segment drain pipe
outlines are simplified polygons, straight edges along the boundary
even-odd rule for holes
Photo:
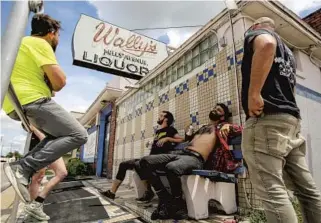
[[[237,72],[236,55],[236,48],[234,36],[234,28],[232,18],[232,11],[237,10],[238,7],[237,6],[235,2],[236,1],[229,0],[225,0],[225,4],[228,10],[228,15],[230,23],[231,28],[232,40],[232,52],[233,56],[234,72],[235,78],[237,85],[236,89],[237,101],[237,108],[239,116],[239,121],[240,125],[242,125],[241,110],[240,97],[239,88],[238,90],[239,84],[239,80]]]

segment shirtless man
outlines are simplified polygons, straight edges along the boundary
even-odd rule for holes
[[[223,122],[226,122],[230,114],[227,106],[223,104],[217,104],[215,108],[209,113],[210,124],[204,126],[197,131],[188,141],[190,141],[189,145],[182,151],[178,152],[175,154],[169,154],[153,155],[142,158],[140,162],[141,167],[146,173],[159,198],[158,208],[153,212],[151,218],[152,220],[161,219],[167,219],[172,218],[176,220],[183,219],[187,217],[185,209],[185,203],[182,198],[182,193],[180,176],[190,174],[193,169],[203,169],[204,164],[208,159],[214,148],[220,144],[220,140],[216,140],[218,135],[226,139],[228,135],[234,131],[233,125],[228,124],[218,125]],[[169,194],[157,175],[155,175],[155,170],[162,170],[166,172],[171,189],[172,195]]]

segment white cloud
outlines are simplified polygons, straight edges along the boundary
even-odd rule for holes
[[[59,104],[63,106],[67,111],[72,111],[85,112],[98,95],[104,88],[107,83],[103,80],[95,76],[90,76],[90,71],[85,75],[80,73],[72,76],[68,77],[66,87],[60,92],[56,93],[56,95],[53,99]]]
[[[99,18],[103,20],[127,29],[164,27],[183,26],[204,25],[226,7],[223,1],[183,1],[185,2],[173,1],[170,2],[164,1],[97,1],[89,0],[89,3],[96,7]],[[169,45],[176,47],[180,45],[200,28],[185,28],[183,29],[149,30],[137,32],[153,38],[157,38],[165,34],[169,36],[170,41]],[[284,5],[293,11],[298,14],[304,10],[313,8],[321,4],[320,1],[307,0],[303,1],[299,0],[280,0]]]
[[[22,135],[15,136],[14,139],[13,143],[16,144],[24,144],[24,143],[26,139],[26,134],[22,134]]]
[[[89,1],[92,5],[96,7],[98,16],[102,19],[106,21],[128,29],[160,27],[186,25],[201,25],[206,23],[224,8],[224,1],[204,1],[200,2],[194,1],[187,1],[183,2],[175,1],[105,1]]]
[[[0,128],[2,137],[3,136],[1,144],[1,155],[5,155],[12,150],[13,151],[18,150],[21,154],[23,151],[26,134],[24,130],[22,129],[21,124],[22,123],[13,120],[7,116],[3,110],[1,110],[0,115],[0,121],[1,126]]]
[[[170,40],[170,41],[169,45],[173,47],[178,47],[183,43],[190,37],[191,37],[196,30],[194,32],[190,31],[191,32],[185,31],[180,31],[182,32],[175,30],[170,30],[167,34]]]
[[[63,106],[63,108],[70,112],[70,111],[85,112],[93,100],[86,100],[80,96],[75,93],[71,93],[63,94],[59,95],[59,92],[56,97],[54,99],[57,103]]]
[[[297,14],[298,14],[304,10],[305,10],[319,6],[321,6],[321,1],[309,0],[280,0],[280,2],[284,4],[287,7]]]
[[[127,2],[117,1],[89,1],[92,5],[96,7],[99,18],[107,22],[129,29],[164,27],[189,26],[202,25],[206,24],[211,19],[216,16],[219,12],[223,10],[225,6],[223,1],[187,1],[183,2],[173,1],[133,1]],[[169,45],[176,47],[180,45],[201,27],[194,28],[174,29],[155,30],[137,31],[137,32],[153,38],[157,38],[167,33],[169,37],[170,41]]]
[[[1,133],[4,134],[3,129],[10,129],[14,130],[22,126],[19,123],[19,122],[13,120],[7,116],[3,110],[1,110],[0,115],[0,119]]]

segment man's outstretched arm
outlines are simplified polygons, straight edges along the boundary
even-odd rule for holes
[[[180,134],[175,134],[174,137],[167,137],[169,142],[176,143],[180,143],[184,141],[184,138],[179,135]]]

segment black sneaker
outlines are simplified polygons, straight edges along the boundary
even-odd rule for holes
[[[170,203],[166,204],[168,202],[162,202],[160,199],[159,202],[157,209],[152,212],[151,216],[151,220],[155,220],[159,219],[163,220],[170,219],[169,210],[168,212],[169,204]]]
[[[172,206],[170,210],[170,215],[172,219],[176,220],[180,220],[187,219],[188,217],[186,205],[185,201],[183,199],[179,198],[180,199],[174,199]]]
[[[148,203],[154,198],[154,194],[153,191],[146,191],[142,198],[137,199],[137,203]]]
[[[108,190],[104,192],[102,192],[102,195],[106,196],[106,197],[111,199],[114,200],[115,198],[115,194],[113,193],[109,190]]]

